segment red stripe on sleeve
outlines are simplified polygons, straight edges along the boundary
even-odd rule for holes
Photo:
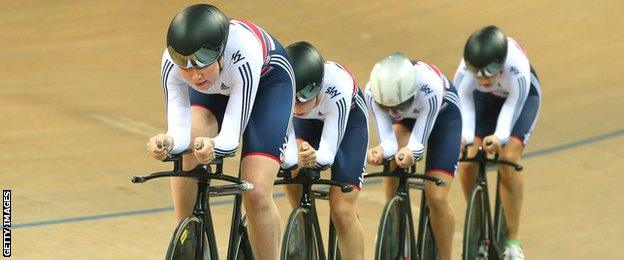
[[[250,22],[243,20],[238,20],[242,23],[251,29],[251,30],[260,42],[262,47],[263,54],[263,58],[267,56],[267,48],[266,43],[262,34],[259,28],[254,24]]]

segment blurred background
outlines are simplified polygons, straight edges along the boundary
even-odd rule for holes
[[[146,155],[145,147],[148,137],[165,131],[166,120],[159,74],[167,27],[174,14],[194,1],[3,1],[0,8],[0,141],[5,147],[0,155],[0,188],[13,190],[13,258],[23,259],[162,259],[175,226],[168,179],[136,186],[130,183],[131,176],[170,168]],[[485,25],[495,24],[523,45],[541,81],[543,95],[541,112],[535,133],[525,152],[525,198],[519,235],[528,259],[623,259],[624,251],[619,247],[624,241],[624,193],[618,183],[624,158],[624,88],[622,80],[624,65],[623,1],[340,1],[219,1],[211,2],[229,16],[249,20],[263,27],[284,45],[303,39],[315,44],[326,59],[339,62],[350,68],[363,89],[372,65],[386,54],[397,51],[435,65],[452,80],[462,54],[464,43],[471,32]],[[364,185],[360,201],[360,217],[366,231],[367,259],[372,259],[375,235],[384,200],[380,183]],[[452,187],[451,200],[456,216],[454,258],[460,259],[465,205],[457,180]],[[230,216],[229,202],[226,198],[213,207],[222,258],[225,254]],[[280,187],[275,189],[276,198],[284,220],[290,211]],[[325,202],[320,201],[321,224],[327,223],[328,210]],[[236,160],[230,160],[225,171],[236,172]],[[378,144],[373,133],[371,145]],[[413,196],[414,205],[418,205],[418,196]]]

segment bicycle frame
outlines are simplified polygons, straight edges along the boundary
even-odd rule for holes
[[[233,259],[237,252],[236,244],[238,239],[240,239],[240,234],[241,230],[240,230],[242,218],[242,195],[237,193],[234,197],[234,203],[232,211],[231,225],[229,241],[228,248],[227,259]]]
[[[337,232],[330,216],[329,221],[329,230],[327,258],[330,260],[340,259],[340,253],[338,249],[337,240]],[[317,190],[312,189],[312,193],[314,194],[314,199],[320,199],[329,201],[329,191],[325,191]]]
[[[408,228],[401,228],[399,233],[400,237],[404,237],[404,232],[409,231],[410,236],[409,238],[410,248],[415,249],[417,255],[421,255],[418,252],[418,248],[416,244],[416,237],[414,234],[414,230],[413,215],[412,211],[410,193],[409,195],[408,178],[404,176],[399,177],[399,182],[395,196],[401,197],[404,200],[402,204],[401,211],[400,215],[404,216],[407,215],[407,219],[408,223],[405,223],[406,218],[400,217],[400,227],[407,227],[404,225],[409,224]],[[399,247],[399,252],[405,252],[405,244],[400,242]],[[415,165],[412,168],[415,173]]]
[[[430,221],[429,214],[429,209],[426,201],[426,197],[424,183],[409,183],[409,188],[413,189],[417,189],[421,190],[420,207],[420,211],[418,223],[418,230],[417,234],[418,239],[416,241],[416,247],[419,253],[421,258],[423,258],[425,247],[424,242],[426,242],[421,239],[425,236],[425,229],[427,224],[428,226]]]
[[[488,253],[491,257],[495,256],[500,257],[503,251],[501,248],[497,239],[496,233],[500,227],[494,225],[491,208],[488,183],[486,174],[488,165],[502,164],[514,167],[515,170],[522,171],[523,167],[516,163],[500,159],[498,154],[494,154],[494,158],[488,158],[487,154],[482,147],[479,147],[476,155],[471,158],[467,158],[467,151],[463,152],[462,157],[458,160],[461,162],[467,162],[478,163],[478,170],[475,185],[469,194],[473,194],[478,189],[482,189],[483,199],[484,203],[483,204],[482,212],[485,216],[486,220],[486,230],[482,230],[481,236],[486,238],[486,243],[488,243]],[[500,203],[499,183],[500,177],[500,172],[497,170],[497,189],[495,210],[502,206]]]
[[[479,187],[483,190],[483,209],[486,220],[486,230],[481,230],[482,232],[481,236],[486,238],[486,240],[489,245],[489,255],[494,255],[498,257],[501,251],[496,241],[494,241],[494,234],[492,216],[491,211],[490,198],[488,190],[487,178],[486,173],[486,164],[479,164],[479,168],[476,181],[476,185],[473,190]],[[499,195],[495,195],[498,197]]]

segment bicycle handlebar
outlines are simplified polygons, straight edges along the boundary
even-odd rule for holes
[[[168,153],[164,159],[161,161],[166,162],[181,162],[184,154],[188,154],[193,152],[193,150],[191,149],[187,149],[180,153],[174,154]],[[207,164],[220,164],[222,163],[224,158],[231,157],[235,156],[235,153],[230,153],[232,154],[227,154],[219,156],[215,156],[215,158],[209,163]]]
[[[404,170],[406,169],[398,168],[393,171],[385,171],[373,173],[366,174],[363,178],[386,177],[400,178],[415,179],[421,179],[426,181],[430,181],[434,183],[438,186],[442,187],[446,185],[445,181],[434,177],[423,174],[413,173],[409,173]]]
[[[192,153],[193,150],[191,149],[187,149],[179,153],[176,154],[168,153],[165,158],[160,161],[164,162],[172,162],[181,161],[184,154],[187,154]]]
[[[194,170],[187,172],[183,172],[181,165],[183,157],[182,155],[190,152],[193,150],[188,149],[178,154],[169,154],[161,161],[166,162],[174,162],[174,169],[170,171],[157,172],[142,176],[134,176],[130,179],[132,183],[143,183],[149,180],[166,177],[182,177],[207,180],[212,179],[216,179],[240,185],[241,190],[246,190],[253,189],[253,184],[242,181],[238,178],[221,174],[222,166],[224,158],[234,156],[234,154],[229,154],[221,156],[216,156],[214,160],[202,167],[195,168]],[[213,173],[210,165],[217,165],[217,174],[209,174]]]
[[[486,153],[483,149],[483,147],[479,147],[476,155],[472,157],[468,158],[467,155],[467,148],[463,151],[461,156],[458,161],[463,162],[470,162],[490,164],[501,164],[513,167],[517,171],[522,171],[524,167],[514,162],[502,159],[499,159],[499,154],[495,152],[494,158],[489,158]]]
[[[410,167],[411,172],[408,172],[407,169],[404,169],[397,166],[394,170],[390,170],[390,165],[393,160],[394,162],[394,156],[384,159],[382,164],[383,166],[383,172],[371,173],[365,175],[364,178],[383,177],[405,178],[410,179],[422,179],[422,180],[434,182],[436,185],[441,187],[446,185],[446,182],[442,180],[428,175],[415,173],[416,169],[415,168],[415,164]]]
[[[279,179],[274,182],[274,185],[302,184],[305,185],[314,185],[318,184],[339,187],[343,193],[347,193],[353,191],[353,185],[336,181],[324,179],[320,179],[320,171],[315,169],[309,168],[303,168],[300,170],[298,175],[294,178],[291,177],[291,171],[297,167],[293,167],[289,169],[281,169],[278,175]]]
[[[394,170],[396,171],[388,172],[383,172],[370,173],[365,175],[364,178],[385,177],[390,177],[399,178],[403,177],[409,179],[421,179],[426,181],[430,181],[434,183],[438,186],[442,187],[446,185],[445,181],[434,177],[423,174],[413,173],[408,173],[402,170]]]

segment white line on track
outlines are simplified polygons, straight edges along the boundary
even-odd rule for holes
[[[163,130],[155,126],[123,116],[114,116],[106,115],[95,113],[90,113],[89,116],[90,117],[107,125],[111,127],[119,129],[126,132],[146,137],[150,137],[158,133],[164,132]]]

